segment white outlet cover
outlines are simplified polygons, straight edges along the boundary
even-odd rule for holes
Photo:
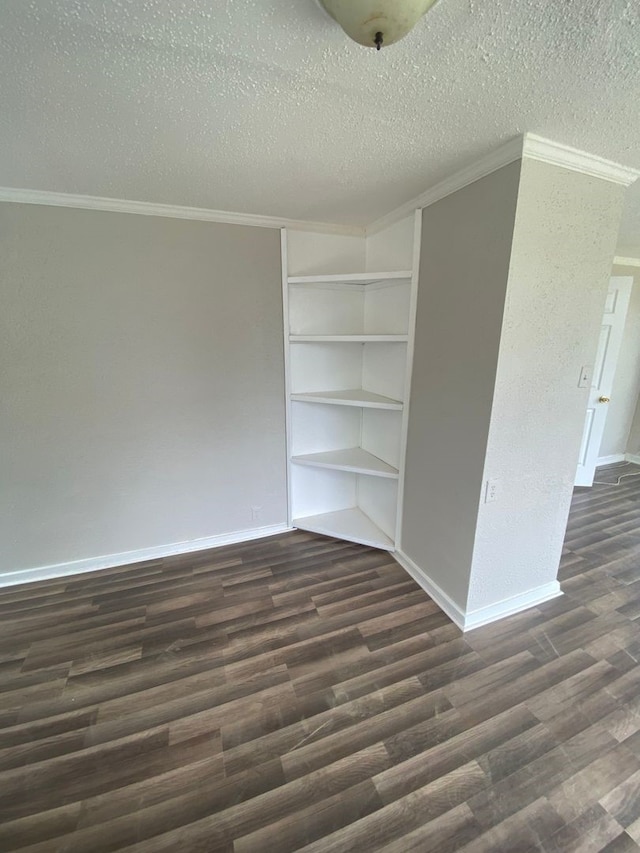
[[[485,493],[485,503],[494,502],[498,500],[500,485],[500,480],[496,478],[486,480]]]

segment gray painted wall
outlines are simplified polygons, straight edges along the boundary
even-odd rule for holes
[[[0,320],[0,540],[2,548],[0,571],[5,572],[187,541],[286,521],[283,356],[279,233],[273,230],[132,215],[5,203],[0,206],[0,286],[3,299]],[[251,506],[262,506],[262,519],[252,521]]]
[[[604,456],[633,452],[629,446],[632,425],[640,392],[640,276],[637,268],[614,266],[612,275],[634,276],[634,280],[624,333],[617,365],[615,378],[599,455]]]
[[[483,479],[500,478],[501,488],[498,502],[480,505],[468,603],[471,612],[544,585],[556,579],[571,498],[589,390],[577,388],[581,364],[593,363],[625,191],[618,185],[536,161],[523,160],[504,321]]]
[[[494,387],[520,173],[519,160],[433,204],[423,211],[420,277],[408,437],[402,537],[402,549],[463,611],[465,609]]]
[[[627,444],[627,452],[636,455],[640,455],[640,399],[639,397],[630,431],[629,438]]]

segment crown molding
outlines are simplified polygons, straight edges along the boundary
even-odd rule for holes
[[[426,207],[505,166],[521,158],[533,159],[629,187],[640,175],[640,171],[542,137],[535,134],[526,133],[508,141],[480,159],[456,172],[415,197],[376,220],[366,228],[366,235],[374,234],[410,215],[418,208]]]
[[[202,221],[279,229],[284,228],[347,236],[364,236],[364,227],[300,220],[191,207],[73,194],[6,187],[0,187],[0,201],[17,203],[65,207]]]
[[[602,179],[628,187],[640,176],[640,170],[624,166],[615,162],[530,133],[525,133],[523,140],[523,157],[536,160]]]
[[[298,230],[357,237],[372,235],[413,214],[416,209],[424,208],[521,158],[533,159],[629,187],[640,175],[640,171],[530,133],[525,134],[511,139],[475,162],[464,167],[365,227],[275,217],[183,206],[8,187],[0,187],[0,201],[87,209],[271,228]],[[627,259],[629,265],[638,265],[638,259]]]
[[[413,214],[416,209],[426,207],[507,165],[522,157],[523,137],[518,136],[505,143],[473,163],[457,171],[409,201],[394,209],[369,225],[366,229],[367,236],[374,234],[402,219]]]
[[[640,258],[636,257],[614,256],[613,264],[617,266],[640,267]]]

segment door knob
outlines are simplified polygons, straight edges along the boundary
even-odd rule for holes
[[[610,401],[610,397],[606,396],[600,396],[599,398],[599,402],[602,403],[609,403]]]

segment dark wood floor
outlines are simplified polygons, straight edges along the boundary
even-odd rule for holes
[[[640,477],[575,494],[561,576],[565,596],[464,637],[387,554],[301,532],[240,546],[0,591],[0,820],[0,851],[223,851],[267,853],[353,851],[545,851],[626,851],[640,848]]]

